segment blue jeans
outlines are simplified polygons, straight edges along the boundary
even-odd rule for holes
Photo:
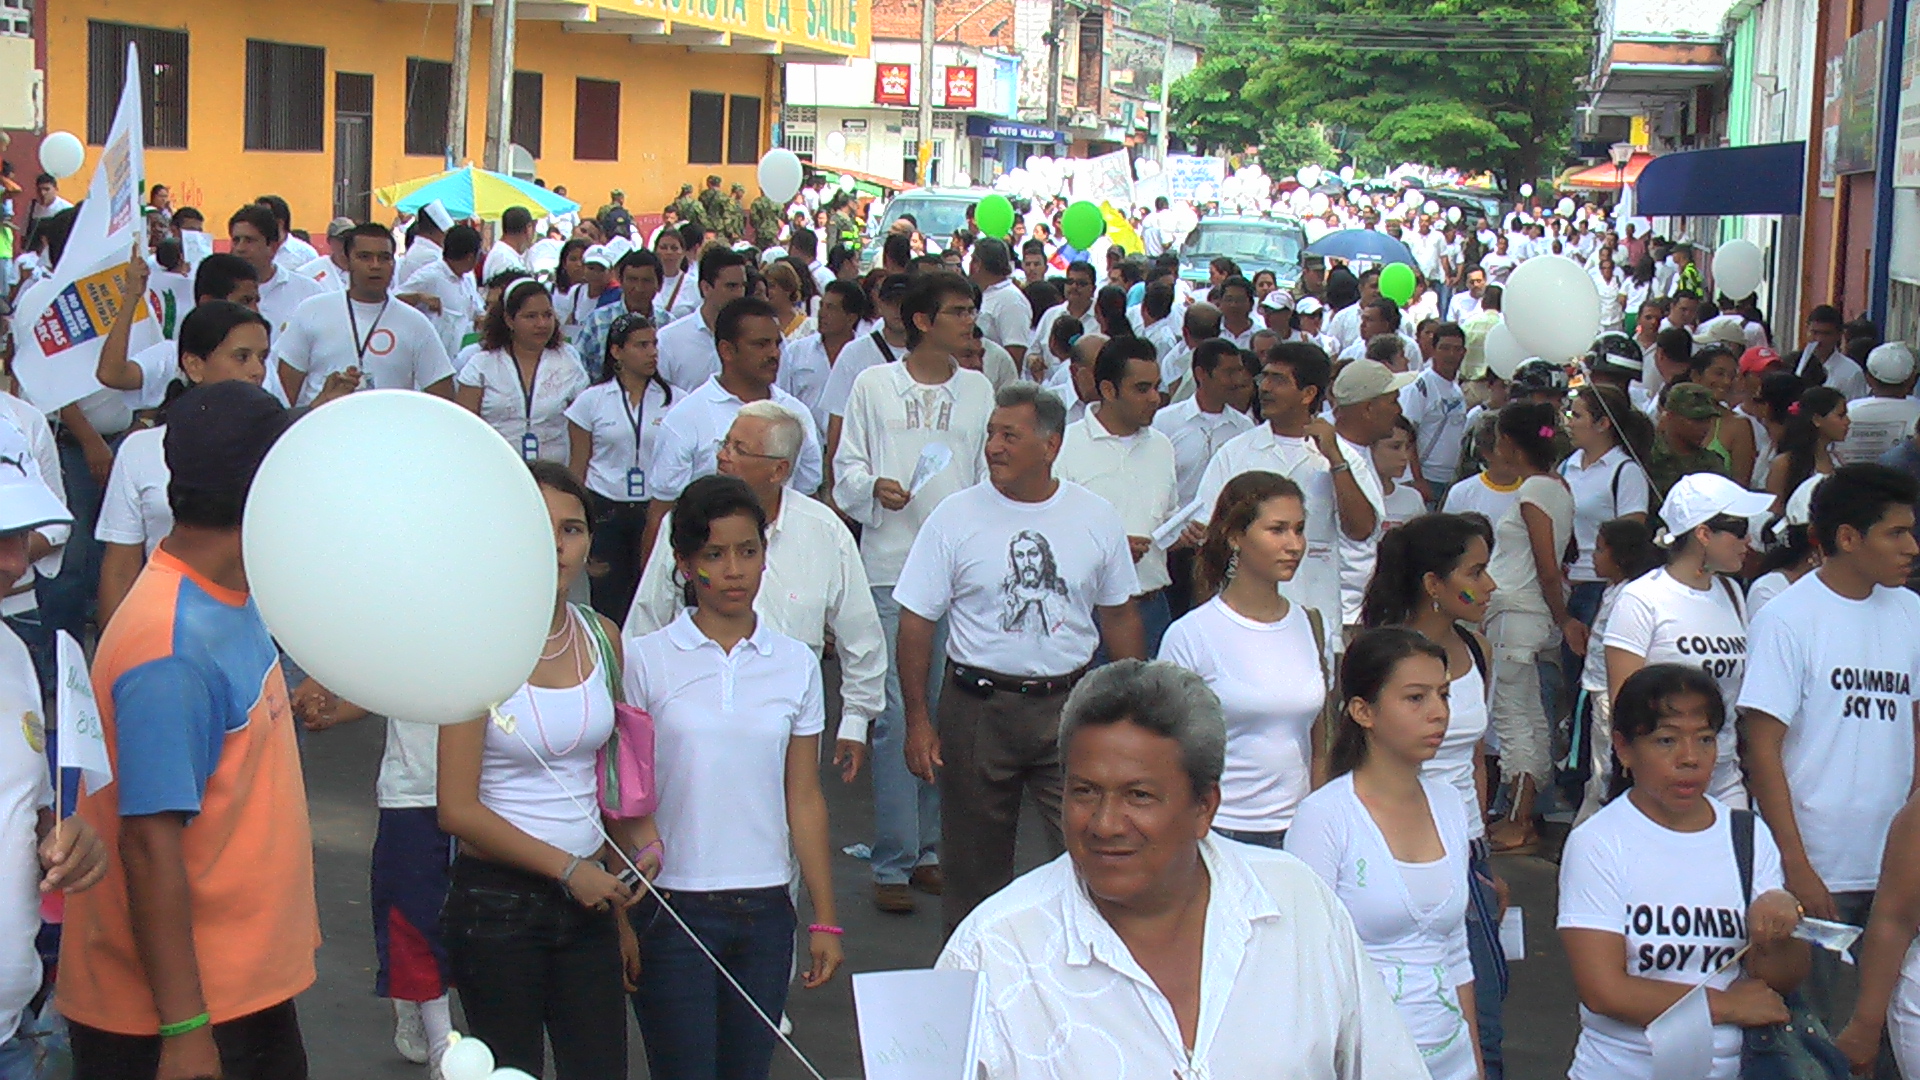
[[[631,909],[641,953],[641,976],[631,1001],[648,1057],[648,1075],[655,1080],[767,1080],[777,1036],[718,974],[674,919],[660,909],[660,902],[650,894]],[[786,886],[704,893],[664,890],[660,893],[768,1017],[776,1021],[785,1008],[795,951],[796,916]]]
[[[1163,638],[1172,621],[1168,590],[1162,589],[1143,599],[1137,599],[1136,604],[1143,622],[1145,643],[1145,657],[1150,660],[1157,656]]]
[[[1837,1033],[1851,1018],[1859,990],[1858,958],[1861,944],[1857,941],[1850,952],[1855,964],[1844,963],[1838,955],[1824,948],[1814,947],[1808,976],[1800,988],[1808,1006],[1826,1025],[1830,1033]],[[1875,898],[1873,891],[1832,892],[1837,921],[1863,927],[1867,924]],[[1879,1055],[1869,1075],[1876,1080],[1896,1080],[1899,1076],[1887,1038],[1883,1036]]]
[[[94,534],[104,492],[87,466],[84,453],[77,444],[63,441],[58,446],[67,504],[74,519],[70,536],[65,544],[61,572],[52,578],[42,577],[36,581],[36,593],[48,632],[64,630],[83,643],[90,614],[96,605],[102,549]]]
[[[37,1015],[30,1006],[23,1011],[15,1034],[0,1046],[0,1080],[40,1080],[72,1075],[72,1056],[65,1019],[60,1016],[49,998]]]
[[[1492,874],[1486,841],[1476,839],[1472,844],[1469,865],[1470,889],[1466,925],[1471,964],[1473,969],[1478,1029],[1486,1080],[1502,1080],[1503,1072],[1504,1001],[1509,985],[1508,967],[1499,938],[1498,898],[1491,883]]]
[[[938,787],[911,775],[906,766],[904,705],[896,652],[900,611],[891,586],[876,586],[870,589],[880,618],[889,658],[883,714],[874,718],[870,732],[871,779],[874,803],[874,834],[870,864],[874,882],[885,885],[905,884],[915,867],[939,863],[940,809]],[[929,715],[935,716],[943,683],[944,666],[936,659],[945,655],[947,625],[944,619],[936,625],[927,691]]]

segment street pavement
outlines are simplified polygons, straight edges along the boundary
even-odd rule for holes
[[[403,1061],[392,1047],[392,1008],[372,995],[374,960],[366,874],[377,821],[372,791],[385,735],[381,721],[368,721],[305,736],[304,755],[314,836],[320,915],[324,937],[317,984],[298,1000],[314,1080],[425,1080],[426,1070]],[[861,1076],[848,972],[928,967],[937,956],[941,940],[937,898],[921,896],[918,912],[905,916],[880,914],[872,907],[866,863],[841,853],[844,847],[870,840],[871,802],[865,775],[846,786],[829,766],[821,772],[829,806],[835,856],[834,879],[849,965],[832,983],[816,991],[794,988],[788,1010],[794,1026],[793,1041],[827,1080]],[[1496,864],[1525,913],[1528,958],[1514,964],[1507,1018],[1507,1076],[1513,1080],[1547,1080],[1564,1076],[1578,1028],[1573,984],[1552,928],[1556,871],[1552,863],[1540,858],[1506,858]],[[778,1080],[809,1080],[809,1074],[784,1048],[777,1053],[773,1075]],[[641,1041],[629,1018],[630,1078],[647,1077]],[[1022,870],[1039,861],[1031,812],[1023,830]]]

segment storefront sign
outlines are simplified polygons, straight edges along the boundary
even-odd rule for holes
[[[911,105],[912,69],[910,64],[876,64],[874,99],[875,104]]]
[[[849,56],[866,56],[870,45],[871,0],[598,0],[597,6],[604,11],[667,21],[674,24],[739,34],[749,38],[780,42],[789,46]]]
[[[982,116],[968,117],[967,133],[971,138],[1006,139],[1027,142],[1052,143],[1064,143],[1068,140],[1061,132],[1041,126]]]
[[[946,108],[976,108],[978,78],[977,69],[971,66],[946,66],[944,79],[946,91]]]

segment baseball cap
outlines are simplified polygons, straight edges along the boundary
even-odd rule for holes
[[[583,263],[593,264],[605,268],[610,267],[615,260],[611,259],[605,246],[601,245],[592,245],[587,248],[583,255]]]
[[[1769,513],[1773,497],[1767,493],[1751,491],[1716,473],[1692,473],[1681,477],[1669,491],[1661,507],[1660,517],[1667,527],[1660,540],[1667,543],[1720,515],[1748,518]]]
[[[909,275],[897,273],[887,276],[881,284],[876,294],[879,300],[892,302],[901,299],[910,291],[913,280]]]
[[[1911,349],[1903,342],[1889,341],[1876,346],[1869,352],[1865,365],[1867,373],[1874,379],[1884,384],[1900,384],[1912,377],[1916,366],[1915,357]]]
[[[9,419],[0,419],[0,534],[13,533],[45,525],[72,523],[73,519],[69,511],[42,479],[26,435]]]
[[[1766,346],[1755,346],[1744,351],[1739,359],[1738,368],[1741,374],[1754,374],[1761,373],[1783,361],[1775,350]]]
[[[760,255],[761,266],[769,266],[773,263],[785,258],[788,254],[786,248],[777,245],[766,248]]]
[[[169,488],[220,493],[245,491],[270,448],[291,422],[289,412],[263,388],[238,379],[199,386],[180,397],[169,407],[163,443],[164,458],[170,472]]]
[[[1713,317],[1701,323],[1694,332],[1693,338],[1696,345],[1723,344],[1742,349],[1746,348],[1745,322],[1739,315],[1727,314]]]
[[[436,227],[443,231],[453,226],[454,219],[441,200],[435,199],[421,207],[420,214],[425,217]]]
[[[1331,396],[1335,407],[1356,405],[1397,391],[1415,381],[1418,373],[1410,372],[1396,373],[1380,362],[1361,358],[1346,365],[1332,383]]]
[[[1597,370],[1605,368],[1624,373],[1639,375],[1644,371],[1644,351],[1636,340],[1627,334],[1619,332],[1607,332],[1596,338],[1590,347],[1588,355],[1589,366]]]
[[[1531,358],[1522,362],[1508,380],[1512,394],[1523,396],[1535,393],[1564,392],[1568,385],[1565,369],[1542,358]]]
[[[1295,313],[1302,316],[1312,316],[1324,314],[1325,309],[1324,302],[1313,296],[1306,296],[1299,299],[1294,306]]]
[[[334,218],[327,227],[326,234],[330,239],[339,237],[355,228],[357,224],[352,218],[342,216]]]
[[[1826,475],[1815,472],[1804,481],[1791,493],[1784,510],[1784,518],[1786,526],[1804,526],[1811,524],[1811,501],[1814,492]]]
[[[1712,419],[1720,414],[1718,405],[1708,388],[1692,383],[1681,383],[1670,386],[1664,405],[1665,411],[1687,419],[1698,420]]]
[[[619,188],[615,188],[610,190],[610,198],[624,198],[625,194],[624,190]]]
[[[1267,310],[1276,311],[1288,311],[1293,310],[1294,306],[1291,294],[1284,290],[1276,289],[1269,293],[1261,302],[1261,307]]]

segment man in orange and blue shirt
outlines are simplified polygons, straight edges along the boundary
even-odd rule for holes
[[[303,1080],[308,1069],[292,998],[313,983],[319,938],[309,822],[288,691],[274,644],[248,594],[240,540],[241,513],[255,469],[289,419],[270,395],[248,382],[203,385],[172,404],[164,444],[174,528],[155,551],[100,640],[92,675],[117,782],[80,800],[80,813],[116,852],[102,885],[68,903],[57,1002],[71,1024],[76,1080],[221,1076],[229,1080]]]

